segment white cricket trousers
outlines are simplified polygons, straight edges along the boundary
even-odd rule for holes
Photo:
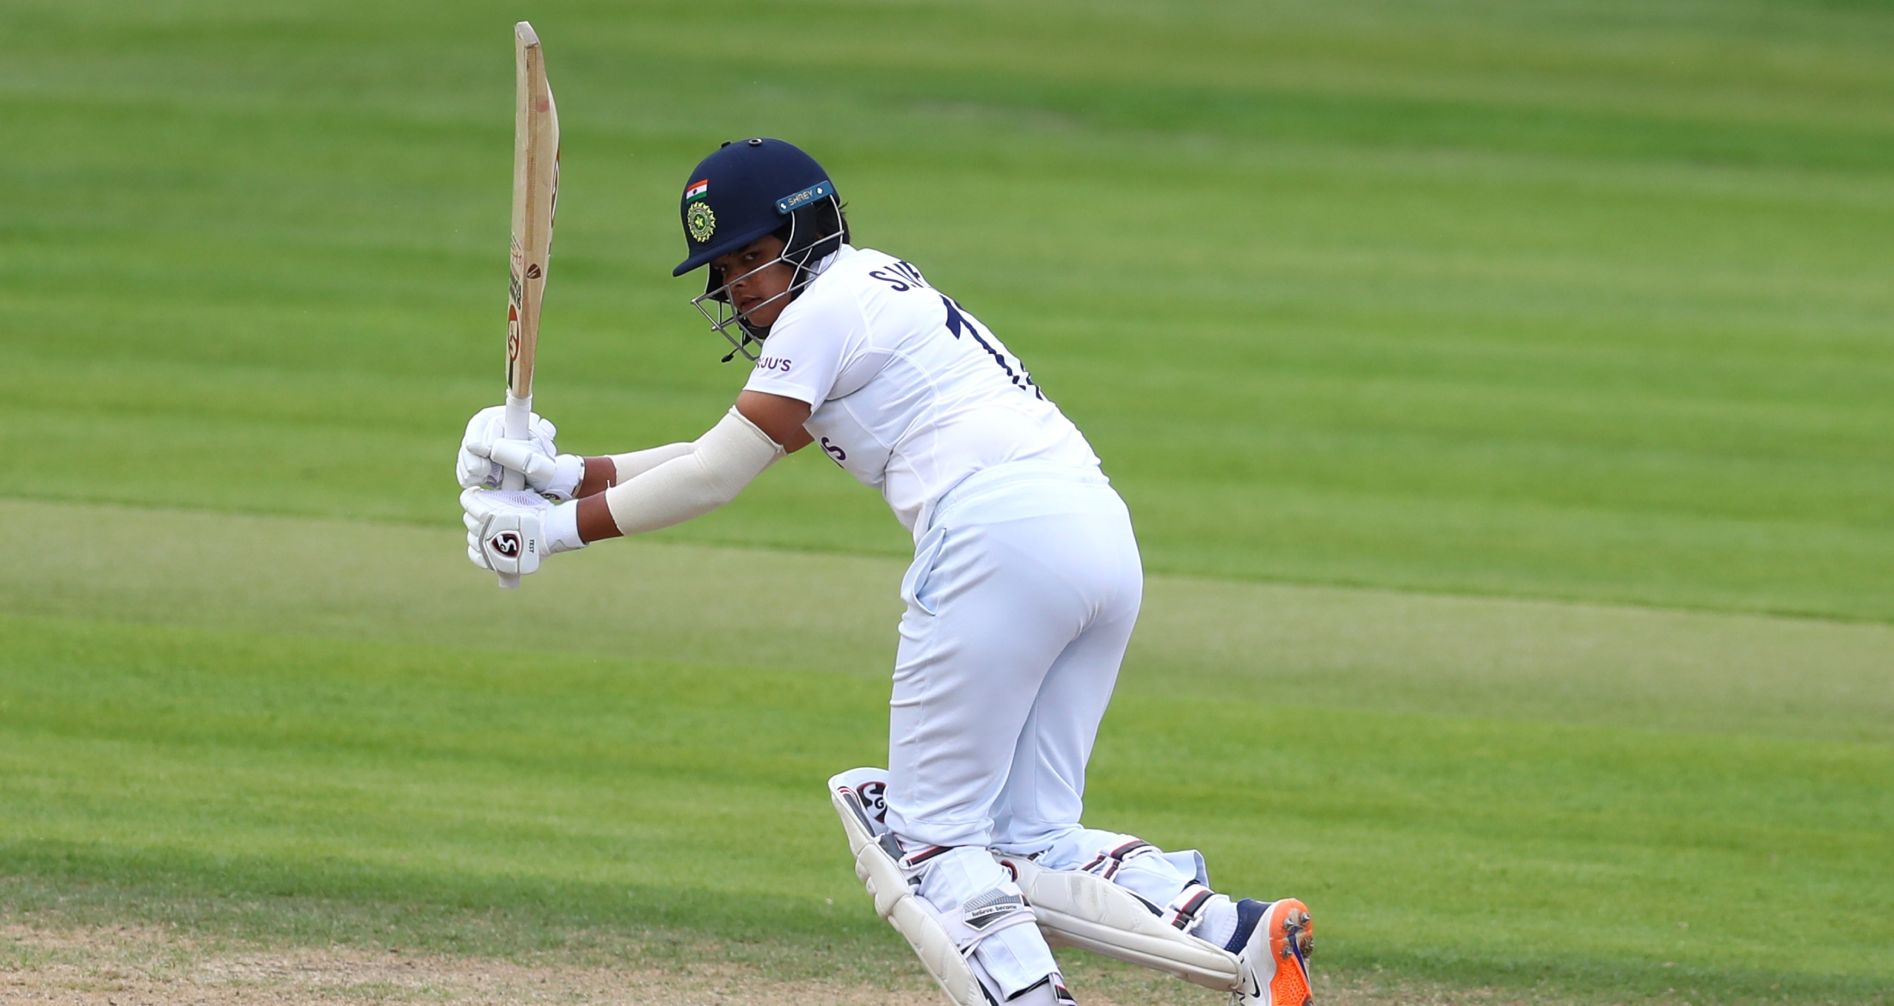
[[[891,697],[887,823],[904,841],[929,845],[1042,849],[1079,828],[1086,767],[1141,603],[1142,569],[1128,510],[1098,469],[1015,461],[978,472],[956,485],[935,507],[900,590],[905,603]]]

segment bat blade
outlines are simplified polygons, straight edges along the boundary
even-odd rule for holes
[[[559,175],[559,123],[539,39],[529,21],[515,25],[516,77],[516,105],[507,359],[507,384],[511,396],[530,398],[541,309],[551,243]]]
[[[542,302],[547,276],[559,177],[559,128],[556,107],[546,73],[541,42],[529,21],[515,25],[516,108],[506,353],[506,384],[505,435],[513,440],[528,437],[532,390]],[[501,488],[523,489],[523,475],[508,471]],[[501,587],[517,587],[518,576],[500,575]]]

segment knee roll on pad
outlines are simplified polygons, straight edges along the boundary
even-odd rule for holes
[[[912,880],[937,850],[923,850],[905,856],[891,833],[879,828],[857,789],[863,769],[832,776],[829,785],[832,804],[840,818],[855,862],[855,872],[873,898],[876,912],[902,934],[930,974],[956,1006],[988,1006],[995,1002],[971,967],[969,958],[981,941],[1005,928],[1034,921],[1034,913],[1018,889],[1009,884],[974,897],[950,912],[941,912],[916,894]]]

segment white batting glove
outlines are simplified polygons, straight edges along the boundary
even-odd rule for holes
[[[583,459],[576,455],[557,455],[554,440],[557,431],[555,425],[534,412],[529,421],[529,438],[521,440],[509,440],[504,438],[504,406],[492,406],[475,414],[467,425],[456,461],[457,482],[464,488],[498,488],[507,469],[522,473],[529,488],[558,500],[570,500],[584,474]]]
[[[507,439],[497,439],[487,446],[487,456],[495,469],[503,468],[522,473],[528,487],[551,499],[562,502],[572,499],[584,474],[583,457],[571,454],[552,455],[543,451],[535,441]],[[482,447],[476,445],[465,449],[469,453],[478,455]]]
[[[463,523],[467,530],[467,553],[470,561],[479,568],[521,576],[536,572],[545,556],[586,547],[577,531],[577,503],[554,504],[532,491],[499,491],[471,488],[461,492],[460,501],[464,512]]]

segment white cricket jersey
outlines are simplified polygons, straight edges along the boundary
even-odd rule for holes
[[[805,428],[829,457],[863,483],[879,490],[903,525],[919,540],[935,502],[966,475],[1004,463],[1025,460],[1094,468],[1100,463],[1082,434],[1040,391],[1021,364],[989,330],[944,294],[930,288],[916,267],[879,251],[844,246],[774,323],[745,389],[797,399],[813,407]]]

